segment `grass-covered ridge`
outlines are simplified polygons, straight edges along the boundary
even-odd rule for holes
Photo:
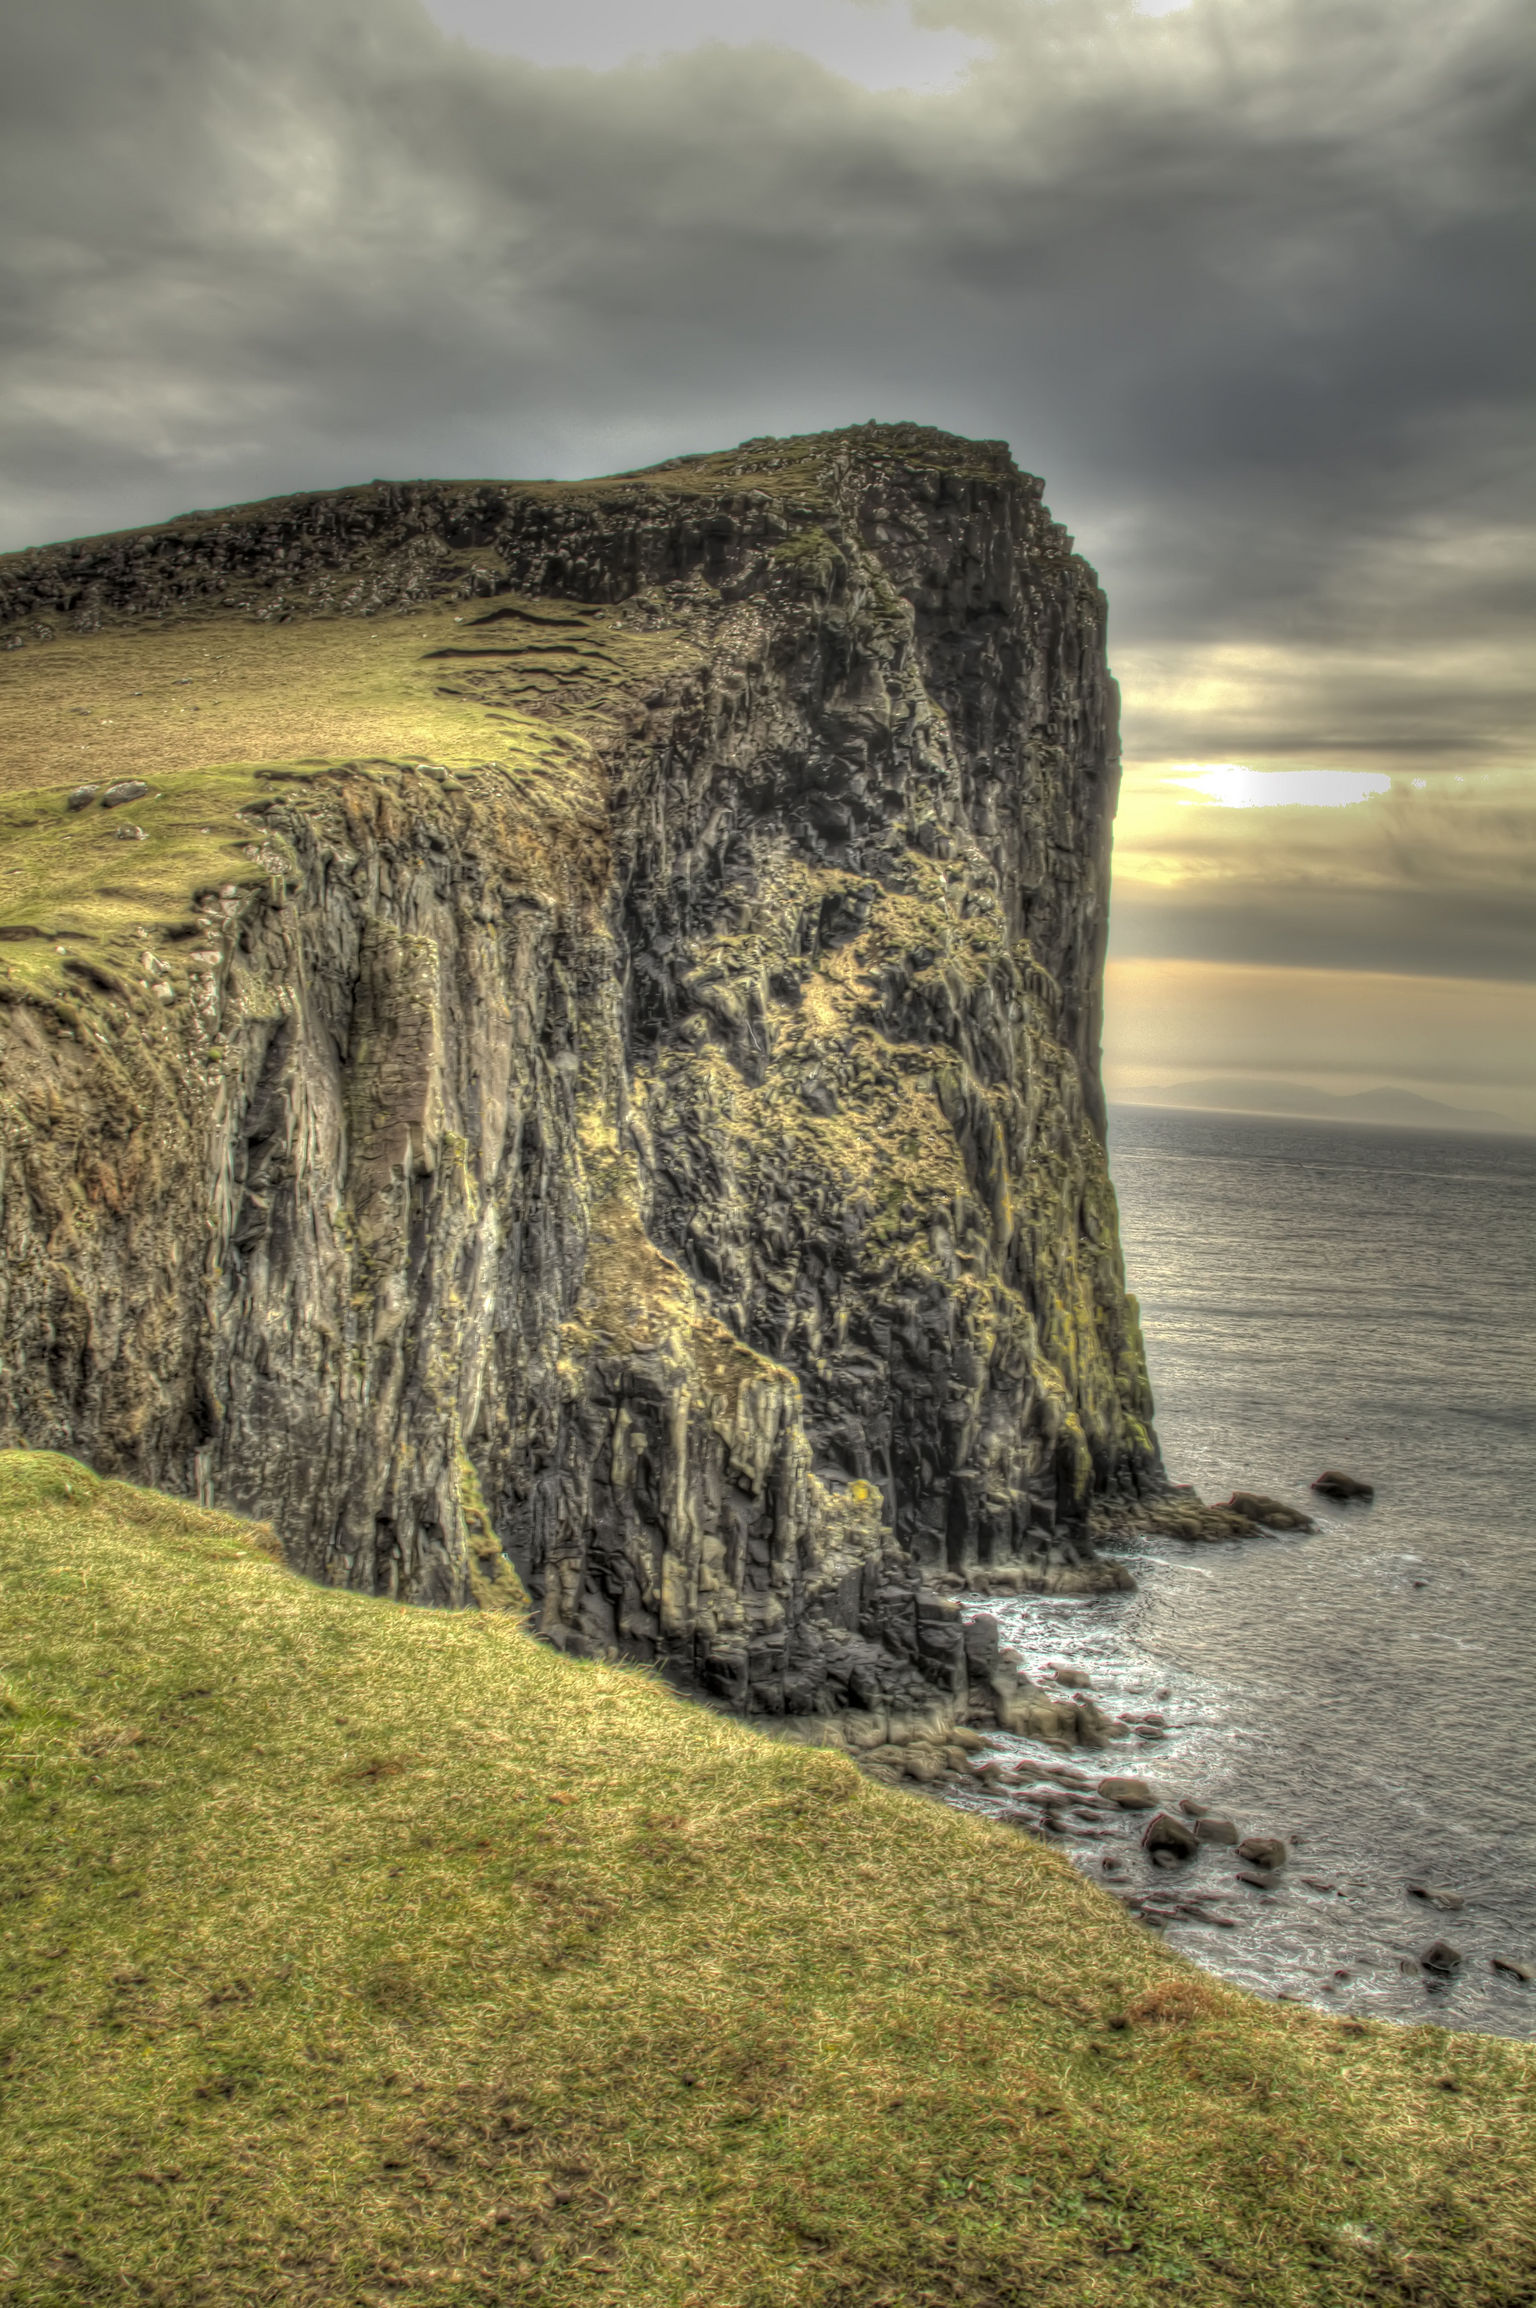
[[[675,630],[640,631],[620,613],[502,600],[492,607],[430,608],[386,619],[320,618],[273,626],[225,614],[178,621],[159,629],[70,634],[0,656],[0,1000],[11,986],[78,1001],[88,989],[125,993],[142,982],[146,942],[160,950],[161,977],[181,982],[199,893],[280,882],[290,861],[284,844],[243,811],[332,770],[398,785],[424,757],[436,771],[490,771],[510,781],[531,828],[554,834],[571,813],[594,825],[596,762],[603,746],[637,709],[636,700],[689,658]],[[105,808],[100,795],[122,780],[142,781],[149,790],[121,807]],[[98,798],[74,810],[70,793],[91,784]]]
[[[1536,2260],[1534,2056],[1522,2046],[1428,2029],[1397,2032],[1250,2001],[1175,1962],[1055,1856],[992,1826],[869,1784],[835,1753],[776,1744],[683,1702],[640,1672],[564,1659],[491,1614],[430,1615],[300,1583],[243,1526],[36,1453],[0,1456],[0,2059],[7,2154],[0,2162],[0,2299],[30,2308],[97,2301],[576,2302],[768,2308],[790,2303],[1131,2304],[1529,2301]]]
[[[449,764],[486,759],[488,745],[529,743],[541,723],[599,731],[624,710],[626,693],[648,685],[676,656],[676,643],[636,631],[620,612],[502,600],[493,605],[429,606],[387,617],[330,616],[269,625],[228,611],[181,617],[158,626],[69,632],[0,655],[0,793],[128,778],[150,779],[222,763],[422,756]]]

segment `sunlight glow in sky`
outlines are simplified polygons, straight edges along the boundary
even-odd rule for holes
[[[1228,808],[1266,808],[1282,806],[1346,807],[1391,790],[1391,777],[1382,774],[1318,769],[1255,769],[1243,764],[1221,763],[1182,767],[1171,775],[1169,782],[1191,789],[1191,795]]]

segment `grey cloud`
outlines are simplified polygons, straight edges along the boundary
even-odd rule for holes
[[[1378,887],[1278,888],[1248,884],[1211,897],[1180,891],[1117,889],[1111,911],[1111,956],[1117,960],[1186,958],[1216,962],[1536,983],[1536,941],[1532,929],[1532,893],[1528,888],[1396,890]],[[1528,1050],[1516,1057],[1520,1079],[1530,1073]]]
[[[0,153],[9,227],[0,262],[9,320],[3,451],[9,543],[158,517],[203,504],[392,472],[591,472],[769,431],[903,414],[1011,440],[1106,576],[1119,640],[1186,650],[1256,638],[1322,654],[1270,737],[1368,745],[1391,708],[1349,664],[1356,641],[1412,654],[1460,635],[1514,637],[1536,563],[1527,468],[1532,318],[1523,283],[1531,186],[1520,131],[1536,70],[1524,0],[1206,0],[1153,22],[1110,0],[926,0],[920,21],[989,39],[995,51],[954,96],[875,95],[786,52],[712,50],[612,72],[550,71],[465,48],[408,0],[53,0],[12,25]],[[1448,668],[1390,743],[1508,742],[1527,701]],[[1500,581],[1470,584],[1453,546],[1498,528]]]
[[[1198,642],[1183,645],[1172,664],[1186,683],[1129,682],[1123,726],[1128,755],[1150,761],[1275,759],[1364,767],[1399,765],[1427,772],[1531,761],[1531,730],[1536,717],[1536,665],[1529,657],[1530,622],[1502,606],[1477,633],[1478,650],[1472,663],[1439,649],[1437,628],[1400,630],[1396,654],[1385,658],[1293,644],[1285,656],[1283,681],[1271,680],[1273,667],[1255,663],[1246,695],[1234,695],[1234,680],[1218,699],[1189,688],[1210,668]]]
[[[764,43],[794,46],[865,86],[946,86],[979,53],[979,43],[959,33],[915,26],[901,0],[724,0],[650,0],[639,10],[631,0],[564,0],[554,9],[544,0],[425,0],[434,22],[484,48],[513,52],[542,63],[612,67],[639,55],[655,55],[720,40],[736,46]]]
[[[1117,851],[1110,948],[1117,958],[1190,958],[1536,983],[1536,782],[1513,771],[1462,780],[1434,775],[1346,807],[1192,808],[1122,835]],[[1157,875],[1172,859],[1182,878],[1160,887]]]

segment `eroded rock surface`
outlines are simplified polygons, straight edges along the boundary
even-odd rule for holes
[[[0,604],[16,635],[165,614],[370,614],[446,594],[468,610],[441,677],[503,718],[552,667],[547,767],[370,764],[270,779],[247,805],[228,883],[195,893],[184,937],[136,975],[83,962],[65,1000],[0,977],[0,1440],[75,1450],[100,1467],[273,1519],[296,1565],[322,1580],[429,1603],[532,1603],[542,1632],[565,1647],[653,1660],[733,1705],[769,1715],[862,1710],[879,1736],[987,1690],[996,1716],[1053,1703],[1096,1745],[1092,1703],[1042,1700],[962,1625],[946,1582],[1019,1589],[1123,1578],[1091,1557],[1090,1526],[1132,1519],[1165,1493],[1104,1151],[1098,1048],[1117,728],[1097,583],[1003,449],[908,428],[864,428],[569,491],[420,486],[288,501],[4,563]]]

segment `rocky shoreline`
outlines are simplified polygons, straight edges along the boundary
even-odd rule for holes
[[[1181,1787],[1184,1768],[1157,1770],[1160,1754],[1177,1735],[1171,1686],[1158,1687],[1153,1706],[1097,1687],[1094,1673],[1065,1656],[1030,1674],[983,1601],[1062,1597],[1086,1600],[1131,1591],[1138,1584],[1123,1562],[1103,1558],[1064,1569],[1056,1583],[1021,1579],[1013,1567],[934,1583],[919,1599],[930,1641],[943,1629],[957,1640],[966,1682],[952,1704],[905,1711],[870,1711],[781,1726],[780,1736],[841,1747],[868,1776],[987,1816],[1066,1851],[1143,1926],[1160,1933],[1177,1926],[1257,1944],[1292,1895],[1300,1894],[1306,1909],[1336,1912],[1350,1939],[1361,1936],[1348,1884],[1310,1855],[1310,1838],[1246,1816],[1241,1802],[1219,1808]],[[1509,1987],[1536,1982],[1536,1969],[1519,1954],[1470,1950],[1426,1928],[1432,1919],[1457,1917],[1469,1904],[1461,1891],[1412,1877],[1401,1886],[1415,1948],[1391,1957],[1398,1983],[1440,2005],[1468,1967],[1479,1965]],[[1248,1535],[1224,1526],[1240,1519],[1268,1530],[1317,1528],[1302,1512],[1251,1492],[1211,1507],[1187,1491],[1172,1493],[1167,1521],[1144,1512],[1136,1519],[1140,1535],[1176,1536],[1192,1544]],[[1305,1988],[1257,1979],[1239,1957],[1238,1975],[1279,1999],[1351,2003],[1359,1959],[1314,1970]],[[1185,1947],[1196,1960],[1213,1960],[1215,1951],[1193,1936]]]

